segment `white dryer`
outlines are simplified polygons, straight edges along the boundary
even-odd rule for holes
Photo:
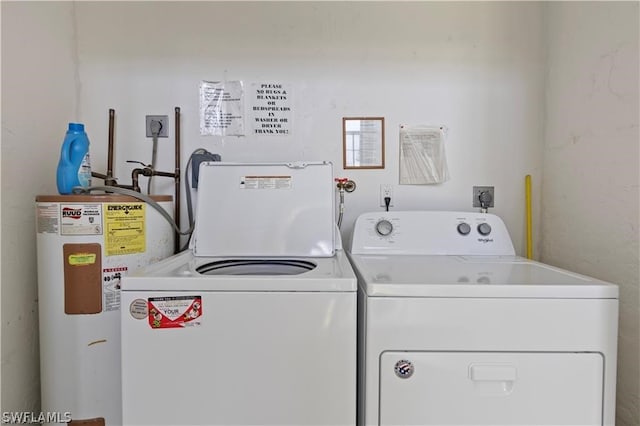
[[[239,164],[214,162],[201,164],[196,226],[191,249],[127,277],[122,284],[122,353],[123,421],[126,425],[354,425],[356,418],[356,278],[340,243],[334,220],[334,186],[331,163]]]
[[[499,216],[479,213],[415,211],[370,213],[363,214],[356,220],[350,257],[358,278],[359,425],[408,425],[614,425],[617,345],[618,286],[516,256],[507,229]]]

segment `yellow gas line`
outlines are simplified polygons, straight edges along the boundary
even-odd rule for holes
[[[525,180],[526,211],[526,256],[529,260],[533,258],[532,230],[532,218],[531,195],[531,175],[526,175]]]

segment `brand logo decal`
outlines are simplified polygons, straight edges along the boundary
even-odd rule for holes
[[[395,374],[400,378],[406,379],[412,376],[414,372],[414,365],[410,361],[406,360],[399,360],[394,367]]]
[[[80,219],[82,216],[82,209],[76,209],[64,207],[62,211],[62,217],[68,217],[74,219]]]
[[[124,204],[122,205],[108,205],[108,210],[111,211],[124,211],[125,214],[127,214],[132,210],[142,210],[142,205],[140,204]]]
[[[491,238],[478,238],[478,242],[485,243],[492,243],[494,240]]]

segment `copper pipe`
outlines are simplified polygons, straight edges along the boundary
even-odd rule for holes
[[[176,179],[176,174],[169,172],[156,171],[149,167],[142,168],[136,168],[132,170],[131,179],[132,177],[132,185],[128,186],[122,185],[114,185],[120,187],[126,187],[133,190],[137,192],[141,192],[139,184],[139,177],[140,175],[148,177],[155,176],[168,177]]]
[[[114,125],[115,109],[109,109],[109,122],[108,145],[107,173],[105,174],[100,173],[92,171],[91,175],[104,181],[105,186],[113,186],[126,188],[128,186],[122,185],[118,185],[116,180],[113,176],[113,166],[114,144]]]
[[[180,188],[180,108],[175,106],[175,189],[174,212],[174,218],[176,223],[180,228],[180,195],[181,197]],[[176,231],[174,241],[174,253],[179,253],[181,245],[180,242],[180,233]]]
[[[155,176],[167,177],[176,178],[176,176],[174,173],[170,172],[165,172],[148,169],[152,171],[151,172],[150,175]]]
[[[141,192],[141,190],[139,186],[139,175],[147,176],[151,176],[153,171],[149,168],[144,167],[146,168],[136,168],[132,170],[132,184],[133,190],[137,192]]]
[[[116,182],[113,178],[113,167],[114,145],[114,123],[115,109],[109,109],[109,116],[108,139],[108,153],[107,170],[106,174],[108,179],[105,179],[105,185],[108,186],[113,184]]]
[[[139,181],[139,177],[140,175],[148,177],[155,176],[168,177],[176,179],[175,173],[158,171],[154,170],[149,167],[143,168],[136,168],[132,170],[132,182],[133,190],[140,192]]]
[[[101,173],[96,172],[92,171],[91,174],[92,177],[95,177],[106,181],[107,180],[107,176]]]

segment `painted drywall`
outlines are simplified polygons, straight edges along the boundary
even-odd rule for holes
[[[1,3],[2,35],[2,160],[1,164],[2,206],[2,270],[1,293],[2,350],[1,359],[2,411],[36,411],[39,407],[39,363],[36,258],[34,224],[34,201],[37,194],[55,192],[55,170],[61,142],[67,122],[74,120],[74,108],[76,91],[75,76],[73,3],[67,2],[3,2]]]
[[[169,114],[173,133],[173,107],[182,107],[183,167],[191,151],[202,146],[229,161],[332,160],[335,176],[347,176],[357,182],[357,191],[348,195],[343,231],[347,244],[354,219],[360,212],[378,209],[380,183],[393,184],[395,209],[471,209],[472,185],[493,185],[496,189],[496,212],[504,217],[520,253],[524,250],[524,210],[523,179],[528,172],[534,176],[534,193],[539,189],[542,150],[543,62],[540,6],[536,4],[478,3],[362,3],[78,2],[26,3],[2,2],[2,104],[3,108],[2,157],[2,265],[2,410],[32,410],[38,406],[37,319],[33,201],[36,194],[55,193],[55,169],[62,138],[68,121],[84,121],[91,141],[93,171],[106,172],[108,108],[116,109],[115,172],[121,183],[128,183],[132,167],[125,160],[151,161],[151,141],[144,136],[144,117],[148,114]],[[251,83],[285,83],[294,88],[294,123],[290,137],[202,137],[199,132],[198,87],[201,80],[241,80],[247,88]],[[435,186],[398,186],[398,125],[427,123],[448,127],[446,146],[451,180]],[[342,116],[384,116],[386,120],[386,168],[379,171],[342,171]],[[157,168],[173,171],[173,138],[161,140]],[[172,183],[158,181],[156,192],[172,194]]]
[[[548,4],[545,16],[548,55],[544,169],[542,187],[542,223],[541,260],[559,266],[619,284],[620,291],[618,379],[617,390],[617,426],[640,425],[639,403],[640,363],[638,352],[640,342],[639,289],[640,282],[638,245],[639,239],[639,137],[638,126],[639,112],[638,51],[639,30],[637,2],[606,2],[578,3],[553,2]]]
[[[125,160],[151,161],[151,141],[145,137],[144,119],[147,114],[169,114],[173,126],[173,106],[181,106],[183,158],[200,146],[221,155],[224,161],[257,161],[332,160],[336,177],[347,176],[357,182],[357,190],[347,196],[343,235],[348,244],[353,220],[362,211],[378,210],[380,183],[393,184],[395,209],[471,209],[473,184],[496,186],[496,213],[504,216],[519,252],[524,251],[524,176],[529,173],[534,176],[534,193],[539,190],[541,164],[543,64],[540,5],[497,3],[351,3],[347,2],[253,3],[96,3],[84,2],[77,5],[78,19],[79,74],[81,79],[80,110],[92,142],[92,162],[95,171],[106,171],[107,108],[116,109],[115,172],[122,182],[129,182],[132,167]],[[242,81],[247,89],[254,83],[284,83],[293,89],[294,123],[289,137],[266,136],[220,137],[199,135],[199,85],[201,80]],[[398,136],[400,124],[436,124],[448,127],[446,147],[451,180],[443,184],[427,186],[398,186]],[[386,120],[386,169],[342,171],[342,120],[343,116],[384,116]],[[173,171],[173,139],[160,140],[159,169]],[[172,183],[157,181],[157,189],[171,194]]]
[[[545,106],[553,117],[552,102],[545,102],[544,80],[556,67],[544,68],[546,48],[558,63],[564,53],[544,44],[545,22],[549,20],[549,40],[563,40],[564,9],[533,3],[433,3],[313,3],[107,2],[2,3],[2,410],[31,410],[38,405],[35,254],[33,199],[38,193],[55,193],[54,173],[62,136],[69,121],[84,121],[90,136],[93,169],[100,172],[106,171],[107,109],[116,108],[116,176],[127,183],[131,167],[124,160],[150,161],[152,144],[144,135],[144,115],[169,114],[173,127],[173,106],[182,107],[183,159],[198,146],[222,154],[227,161],[330,160],[335,164],[335,175],[354,178],[359,189],[348,195],[343,233],[347,241],[357,213],[378,209],[379,184],[393,183],[395,209],[470,209],[472,185],[496,186],[496,212],[505,218],[519,253],[524,253],[524,174],[533,175],[535,249],[552,261],[556,256],[543,248],[554,245],[541,238],[540,199],[544,197],[546,209],[561,201],[544,195],[541,188]],[[294,123],[291,137],[204,137],[199,134],[198,85],[201,80],[240,80],[245,83],[280,82],[294,86]],[[398,128],[399,124],[442,124],[449,129],[446,145],[452,180],[437,186],[398,186]],[[382,171],[342,171],[341,118],[372,114],[386,117],[387,167]],[[576,37],[566,48],[588,51],[619,24],[609,19],[604,29],[587,37],[590,27],[567,26]],[[160,141],[159,169],[173,170],[173,138]],[[633,373],[633,338],[621,348],[621,377]],[[637,160],[638,154],[616,146],[613,151]],[[171,183],[158,182],[157,191],[171,194]],[[548,142],[544,158],[553,164],[555,153]],[[584,225],[601,226],[597,218],[587,216]],[[629,307],[637,310],[637,299],[629,298]],[[576,101],[569,106],[580,112],[582,103]],[[574,188],[586,197],[589,192],[583,187]],[[25,173],[26,165],[39,165]]]

